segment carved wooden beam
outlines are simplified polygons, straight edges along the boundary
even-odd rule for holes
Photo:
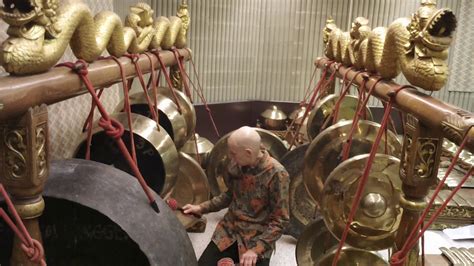
[[[428,128],[435,130],[441,130],[446,138],[459,145],[466,133],[468,137],[468,142],[466,146],[467,150],[474,152],[474,118],[474,114],[454,106],[448,104],[414,89],[406,89],[399,92],[396,98],[395,107],[414,116],[424,125]],[[374,95],[381,100],[389,101],[388,93],[400,86],[392,81],[381,81],[376,85]],[[338,78],[343,78],[346,71],[350,71],[346,77],[350,80],[356,75],[356,71],[343,66],[336,70],[335,64],[330,66],[330,72],[337,71]],[[319,68],[324,69],[329,62],[328,58],[323,58],[315,60],[315,65]],[[376,82],[376,77],[370,77],[366,84],[366,91]],[[363,81],[362,75],[358,75],[354,81],[354,83],[360,86]]]
[[[24,114],[30,107],[40,105],[44,103],[49,105],[70,98],[86,93],[87,91],[79,76],[66,67],[57,67],[45,73],[28,76],[8,76],[0,78],[0,106],[4,106],[0,114],[0,121]],[[96,88],[100,88],[107,87],[113,84],[121,81],[121,75],[117,63],[111,59],[107,60],[100,60],[90,64],[88,70],[88,76]],[[129,78],[136,76],[134,66],[129,58],[123,57],[119,59],[124,69],[126,77]],[[166,66],[176,65],[175,57],[171,51],[160,51],[160,55],[162,60]],[[138,62],[144,74],[151,72],[151,65],[147,56],[141,53]],[[178,49],[179,53],[184,56],[184,60],[190,60],[191,52],[187,49]],[[158,59],[152,53],[151,56],[157,70],[160,66]]]

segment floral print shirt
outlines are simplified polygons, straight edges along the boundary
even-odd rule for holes
[[[237,241],[240,255],[251,249],[260,257],[269,259],[275,247],[275,243],[281,236],[283,231],[289,222],[289,175],[283,166],[268,154],[267,150],[262,150],[262,155],[256,167],[241,167],[231,164],[228,170],[227,191],[212,199],[201,204],[203,213],[214,212],[229,207],[228,211],[224,217],[218,224],[213,235],[212,240],[222,252]]]

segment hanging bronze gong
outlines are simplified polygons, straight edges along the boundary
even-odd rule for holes
[[[388,266],[389,264],[380,256],[377,253],[365,250],[355,248],[347,246],[342,247],[340,256],[337,265],[350,266],[357,266],[361,265],[368,266]],[[336,252],[337,250],[337,246],[334,246],[334,248],[320,259],[315,265],[322,266],[331,266]]]
[[[187,128],[187,141],[191,138],[195,130],[196,124],[196,115],[194,106],[190,99],[182,92],[178,90],[173,89],[177,97],[176,98],[180,106],[187,125],[186,130]],[[157,87],[157,91],[159,95],[163,95],[167,97],[177,104],[174,96],[172,92],[169,88],[165,87]],[[152,94],[151,90],[149,94]]]
[[[199,134],[195,133],[193,137],[190,138],[180,150],[181,151],[189,155],[195,159],[201,164],[202,168],[205,168],[207,164],[208,158],[214,146],[214,144],[207,139],[203,137],[202,138]]]
[[[185,118],[183,114],[179,112],[177,105],[171,99],[164,95],[157,95],[157,106],[160,126],[164,128],[175,144],[178,149],[183,146],[186,141],[192,136],[187,135],[188,130]],[[152,118],[152,116],[147,102],[145,93],[142,91],[129,96],[131,109],[132,113],[140,114],[149,118]],[[115,112],[123,112],[123,101],[116,106]],[[151,94],[149,91],[150,96],[151,98]]]
[[[346,242],[353,247],[372,250],[379,250],[392,247],[395,240],[395,236],[401,219],[402,210],[400,206],[401,186],[402,182],[399,177],[400,160],[393,156],[382,154],[376,154],[365,186],[359,206],[350,227]],[[328,228],[335,237],[340,239],[346,225],[347,221],[361,177],[362,177],[369,154],[362,154],[349,159],[343,162],[332,171],[326,181],[322,195],[321,211]]]
[[[176,181],[179,163],[178,153],[174,144],[167,132],[160,125],[158,130],[156,122],[144,116],[132,113],[132,127],[134,134],[134,139],[138,165],[141,173],[149,187],[162,196],[170,192]],[[93,128],[93,133],[90,151],[90,158],[91,160],[114,166],[128,173],[133,174],[127,162],[120,151],[115,141],[107,135],[101,127],[94,123]],[[122,139],[130,151],[130,136],[127,117],[126,113],[115,113],[110,116],[124,125],[125,129]],[[87,133],[84,133],[76,149],[73,157],[78,158],[85,158],[87,139]]]
[[[208,182],[206,175],[198,162],[189,155],[183,152],[179,152],[179,170],[176,184],[170,196],[177,201],[178,207],[181,207],[187,204],[192,204],[197,205],[209,199],[210,193]],[[175,213],[182,224],[187,229],[193,225],[196,219],[193,215],[184,215],[180,210],[176,210]]]
[[[296,259],[298,265],[316,265],[316,262],[321,259],[323,255],[333,248],[338,242],[328,230],[321,216],[319,218],[313,221],[306,226],[303,231],[301,235],[298,239],[296,246]]]
[[[352,120],[350,121],[341,121],[321,132],[311,143],[305,155],[303,174],[304,183],[311,197],[318,202],[320,202],[320,197],[324,183],[329,175],[340,163],[342,159],[341,153],[342,153],[343,144],[346,142],[352,126]],[[354,134],[352,144],[348,158],[361,154],[369,153],[378,131],[379,131],[380,125],[372,121],[360,120]],[[399,157],[401,153],[402,146],[394,133],[388,130],[387,139],[387,154]],[[383,136],[377,151],[380,153],[385,153],[385,138]]]
[[[228,176],[226,176],[228,165],[230,161],[228,158],[227,140],[232,132],[230,132],[220,139],[215,145],[209,157],[206,169],[207,176],[208,178],[212,196],[216,196],[227,190],[226,180]],[[279,137],[267,130],[259,128],[254,128],[259,134],[261,138],[261,143],[268,151],[272,157],[278,160],[286,153],[287,149],[285,145]]]
[[[314,139],[321,131],[328,127],[332,125],[334,111],[337,102],[341,96],[334,94],[332,94],[325,97],[319,101],[309,116],[307,126],[307,133],[310,140]],[[358,103],[358,97],[351,95],[346,95],[341,101],[337,118],[337,121],[346,120],[352,120],[357,111]],[[367,106],[365,109],[365,120],[373,121],[372,114],[369,108]]]
[[[303,230],[308,224],[321,216],[315,212],[317,212],[316,202],[310,197],[304,185],[302,174],[304,156],[309,144],[305,144],[300,146],[299,146],[285,154],[280,161],[281,163],[289,173],[290,181],[289,193],[290,203],[289,201],[290,209],[290,224],[285,232],[298,239],[300,236]]]

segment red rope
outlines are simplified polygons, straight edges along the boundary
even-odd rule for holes
[[[311,90],[310,90],[318,69],[317,65],[321,59],[320,57],[319,59],[317,59],[314,70],[311,76],[310,81],[305,91],[303,99],[300,103],[300,107],[301,106],[305,105],[308,99],[308,98],[311,94],[310,95]]]
[[[160,131],[159,121],[158,108],[157,98],[158,96],[157,85],[157,81],[156,72],[154,71],[155,67],[153,61],[151,57],[148,53],[145,53],[145,54],[149,60],[151,67],[152,71],[151,72],[149,81],[147,85],[147,89],[150,89],[150,85],[153,95],[153,105],[156,116],[157,130]]]
[[[182,109],[175,91],[174,90],[169,74],[166,69],[166,67],[164,63],[161,58],[160,54],[158,50],[152,50],[152,53],[156,56],[161,67],[161,71],[165,77],[168,87],[172,94],[174,99],[174,101],[178,108],[178,111],[181,115],[182,113]]]
[[[349,215],[347,219],[347,222],[337,250],[332,263],[333,266],[336,266],[343,246],[344,246],[349,230],[350,226],[352,222],[361,200],[363,191],[368,180],[370,170],[379,146],[385,127],[387,126],[388,118],[390,115],[393,103],[398,92],[403,89],[410,86],[401,86],[388,95],[391,97],[386,107],[385,112],[383,118],[381,122],[381,127],[377,134],[377,135],[373,144],[362,175],[356,191]],[[372,86],[374,89],[375,85]],[[366,100],[369,98],[368,96]]]
[[[83,60],[79,59],[76,63],[69,62],[60,64],[57,66],[65,66],[70,68],[77,73],[85,85],[87,89],[92,96],[102,117],[99,121],[99,125],[104,129],[106,134],[114,139],[132,171],[138,180],[148,199],[150,204],[155,211],[159,212],[158,206],[145,181],[139,170],[137,165],[134,161],[121,137],[124,131],[124,127],[121,123],[110,117],[98,98],[95,92],[93,85],[88,77],[87,63]]]
[[[0,217],[2,217],[16,235],[21,241],[21,248],[31,262],[45,266],[46,264],[44,257],[44,250],[42,244],[37,240],[32,238],[29,233],[22,221],[15,208],[3,185],[0,182],[0,193],[3,197],[7,205],[8,210],[13,217],[15,222],[7,215],[3,208],[0,208]]]
[[[139,55],[135,54],[128,54],[125,56],[129,57],[134,65],[136,72],[140,82],[142,88],[149,108],[152,118],[155,122],[159,122],[158,121],[156,110],[152,105],[152,103],[148,94],[148,88],[144,81],[143,76],[143,74],[140,67],[138,63],[139,57]],[[152,74],[153,74],[154,70],[151,70]]]
[[[370,88],[368,94],[369,96],[365,97],[363,102],[358,107],[356,115],[354,117],[350,132],[349,133],[348,138],[344,144],[343,143],[342,156],[342,161],[346,161],[349,156],[349,153],[351,148],[353,137],[358,125],[358,123],[361,117],[361,112],[365,112],[365,107],[368,103],[369,97],[373,92],[374,91],[376,86],[382,79],[383,78],[378,78],[375,82]],[[359,92],[364,91],[365,91],[365,87],[366,83],[368,80],[368,78],[364,78],[362,84],[359,89]]]
[[[91,125],[93,118],[95,107],[96,107],[94,102],[92,100],[88,116],[84,123],[82,128],[82,132],[85,132]],[[104,88],[100,88],[102,89],[99,89],[98,96],[99,100],[101,98]]]
[[[335,105],[334,109],[333,122],[331,123],[335,124],[337,122],[340,106],[346,94],[347,94],[351,87],[353,82],[359,74],[364,73],[360,71],[357,71],[356,73],[348,83],[347,80],[347,74],[350,72],[351,68],[349,68],[344,75],[343,80],[345,86],[344,87],[341,91],[340,95]]]
[[[320,91],[324,90],[323,87],[327,86],[332,81],[326,82],[325,81],[325,77],[327,72],[330,67],[335,62],[331,62],[324,71],[322,77],[319,81],[315,87],[313,91],[312,96],[306,109],[304,113],[301,121],[302,121],[297,127],[295,132],[298,134],[304,122],[308,115],[308,114],[313,108],[315,104],[317,99],[321,96],[322,92]],[[290,144],[287,150],[291,150],[291,149],[295,143],[297,137],[293,137]],[[337,71],[337,69],[331,74],[330,79],[334,80],[335,74]],[[339,64],[338,63],[337,68],[341,65]]]
[[[195,86],[195,85],[189,77],[189,76],[186,72],[186,71],[183,72],[186,76],[191,84],[194,90],[198,96],[201,100],[201,101],[204,105],[207,112],[210,120],[213,126],[215,132],[218,138],[219,137],[220,139],[220,134],[213,117],[212,112],[210,108],[204,95],[204,92],[200,82],[199,76],[193,59],[191,55],[190,59],[191,64],[193,68],[194,74],[195,75],[198,86]],[[191,54],[191,51],[187,51]]]
[[[193,102],[193,101],[189,86],[187,82],[187,75],[183,74],[185,73],[185,69],[183,63],[183,58],[177,49],[173,48],[172,50],[176,60],[178,63],[179,73],[181,77],[185,91],[186,95],[187,95],[191,102]]]
[[[291,131],[296,121],[296,118],[292,120],[292,121],[288,127],[283,138],[287,140],[288,135]],[[313,89],[312,91],[313,97],[316,90],[319,90],[319,85],[320,87],[323,81],[323,78],[321,78],[317,83]],[[330,61],[325,67],[320,77],[324,77],[326,76],[328,70],[328,66],[329,66],[334,62]],[[300,103],[300,107],[305,106],[306,106],[305,114],[309,107],[306,103],[306,96],[307,98],[306,94],[304,98]],[[298,135],[299,131],[300,130],[296,131],[295,132],[295,136],[291,139],[296,139]],[[309,86],[313,83],[313,81],[314,75],[313,75],[309,84]],[[301,122],[301,124],[303,124],[305,119],[307,119],[305,115],[304,118]],[[313,74],[317,73],[316,72],[316,68],[314,72]],[[309,87],[308,87],[307,91],[309,91]]]
[[[462,142],[454,156],[442,180],[438,184],[427,206],[419,218],[417,224],[413,228],[408,237],[402,248],[398,252],[394,253],[391,259],[391,265],[402,265],[405,260],[408,253],[413,248],[424,233],[431,225],[441,213],[456,193],[460,190],[462,186],[470,176],[470,175],[474,174],[472,166],[470,169],[456,187],[457,188],[453,189],[447,198],[444,202],[430,218],[423,228],[418,232],[419,229],[429,212],[437,196],[442,189],[444,185],[447,178],[455,166],[461,152],[466,144],[468,139],[468,135],[466,134]],[[467,129],[466,132],[470,132]]]

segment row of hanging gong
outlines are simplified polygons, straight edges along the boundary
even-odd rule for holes
[[[350,91],[350,82],[342,85],[340,93],[326,93],[322,92],[313,105],[303,104],[291,116],[295,122],[292,129],[300,131],[295,136],[302,135],[310,141],[298,146],[285,154],[281,161],[290,174],[290,226],[288,233],[297,238],[296,257],[298,265],[331,265],[347,223],[355,195],[373,144],[381,127],[379,123],[374,122],[370,109],[364,105],[358,94],[350,95],[343,91],[346,87]],[[402,145],[396,134],[389,128],[381,139],[364,189],[360,204],[349,226],[345,243],[341,250],[338,265],[389,265],[374,251],[392,248],[402,212],[399,202],[402,184],[398,172]],[[310,109],[305,119],[302,118],[306,108]],[[333,81],[327,81],[324,86],[331,86]]]

